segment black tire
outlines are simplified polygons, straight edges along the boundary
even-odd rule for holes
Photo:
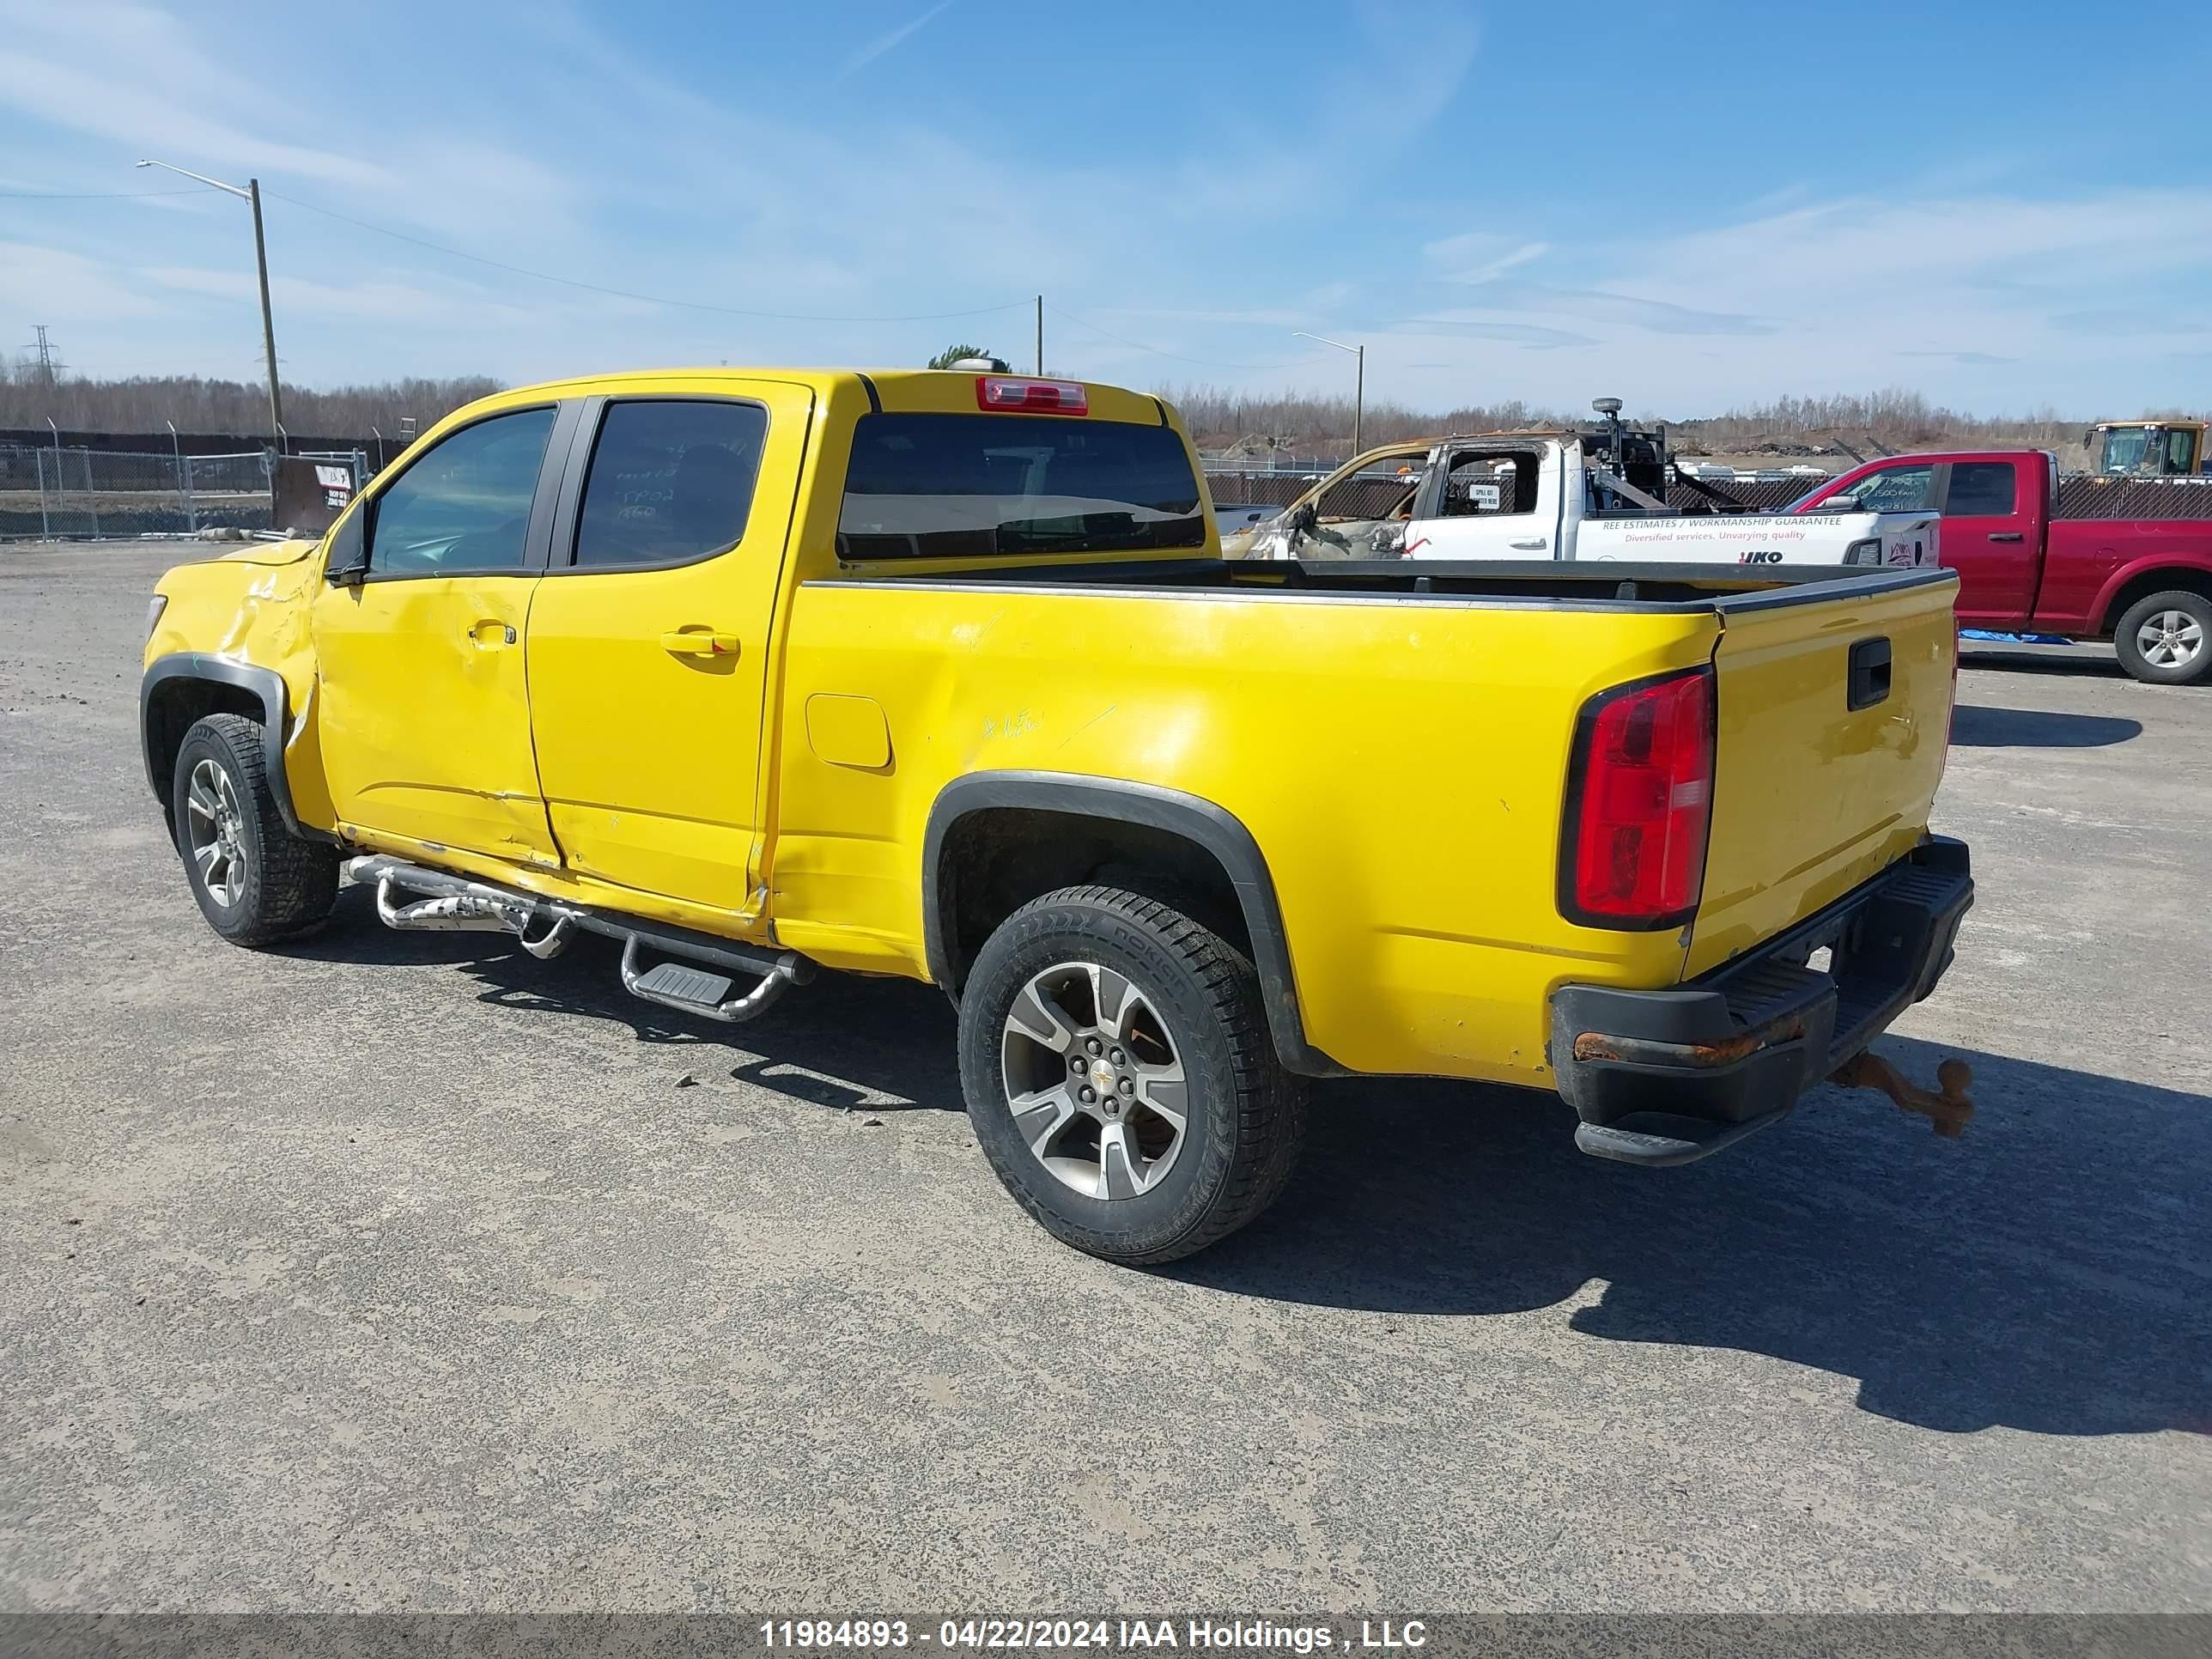
[[[2190,590],[2171,590],[2149,595],[2128,609],[2114,627],[2114,641],[2121,665],[2135,678],[2150,684],[2176,685],[2197,684],[2212,672],[2212,598]],[[2141,636],[2154,618],[2177,613],[2196,629],[2196,648],[2187,660],[2177,663],[2153,661]]]
[[[179,750],[173,778],[172,799],[176,843],[195,897],[208,922],[222,938],[244,946],[261,945],[292,938],[322,924],[332,909],[338,885],[339,858],[336,847],[298,838],[288,830],[267,781],[262,725],[236,714],[218,714],[201,719],[190,728]],[[230,852],[217,869],[228,896],[218,898],[196,853],[195,824],[208,825],[207,815],[195,813],[191,796],[194,774],[209,763],[226,775],[235,814],[231,819]]]
[[[1170,905],[1114,888],[1080,885],[1047,895],[1017,911],[985,943],[960,998],[959,1045],[963,1092],[979,1145],[1010,1193],[1050,1234],[1077,1249],[1119,1265],[1158,1265],[1196,1253],[1252,1220],[1277,1198],[1294,1167],[1304,1133],[1305,1087],[1282,1066],[1269,1036],[1259,977],[1250,960],[1231,945]],[[1013,1001],[1036,975],[1066,963],[1088,963],[1128,981],[1156,1012],[1184,1069],[1186,1116],[1182,1140],[1155,1188],[1106,1200],[1079,1192],[1048,1170],[1014,1123],[1001,1046]]]

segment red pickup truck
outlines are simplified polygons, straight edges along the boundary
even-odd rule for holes
[[[1960,574],[1955,613],[1963,627],[2113,641],[2122,665],[2139,680],[2164,684],[2197,684],[2212,672],[2212,479],[2069,479],[2063,490],[2055,458],[2044,451],[2008,450],[1906,454],[1867,463],[1827,483],[1790,507],[1794,513],[1838,511],[1847,499],[1863,510],[1940,510],[1942,562]],[[2104,516],[2112,509],[2143,511],[2147,496],[2158,517]]]

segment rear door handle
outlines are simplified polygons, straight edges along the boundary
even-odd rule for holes
[[[1540,538],[1533,540],[1517,540],[1510,542],[1509,545],[1514,549],[1521,550],[1541,550],[1547,547],[1548,542],[1544,538]]]
[[[738,655],[741,641],[736,635],[712,631],[702,628],[688,628],[663,633],[659,639],[662,647],[672,654],[705,657]]]
[[[1883,635],[1855,642],[1850,648],[1847,697],[1847,708],[1855,712],[1884,702],[1890,692],[1892,676],[1892,651],[1890,640]]]
[[[1991,542],[1996,543],[2019,543],[2024,540],[2023,532],[1991,532],[1987,538]]]

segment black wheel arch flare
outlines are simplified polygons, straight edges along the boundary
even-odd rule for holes
[[[327,841],[333,838],[299,822],[290,794],[284,763],[284,746],[289,727],[287,689],[282,677],[272,669],[203,653],[178,653],[161,656],[148,666],[142,680],[140,719],[143,752],[149,785],[167,811],[170,782],[159,775],[156,717],[161,688],[178,681],[222,685],[247,692],[261,703],[264,768],[270,789],[288,832],[302,839]]]
[[[1271,1037],[1285,1066],[1310,1076],[1344,1076],[1350,1073],[1307,1041],[1279,901],[1261,849],[1248,828],[1231,812],[1201,797],[1156,785],[1042,771],[1006,770],[967,775],[947,784],[933,804],[925,836],[921,871],[926,956],[931,979],[957,1001],[963,979],[953,947],[946,843],[962,818],[994,809],[1028,809],[1141,825],[1185,839],[1212,857],[1225,872],[1237,897],[1251,941],[1254,962],[1261,982]]]

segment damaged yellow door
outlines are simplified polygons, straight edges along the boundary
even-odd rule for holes
[[[362,505],[367,561],[357,579],[328,580],[312,606],[324,762],[339,823],[354,830],[529,863],[558,862],[539,787],[532,741],[523,641],[544,560],[532,528],[557,410],[550,405],[498,414],[457,429],[432,445]]]

